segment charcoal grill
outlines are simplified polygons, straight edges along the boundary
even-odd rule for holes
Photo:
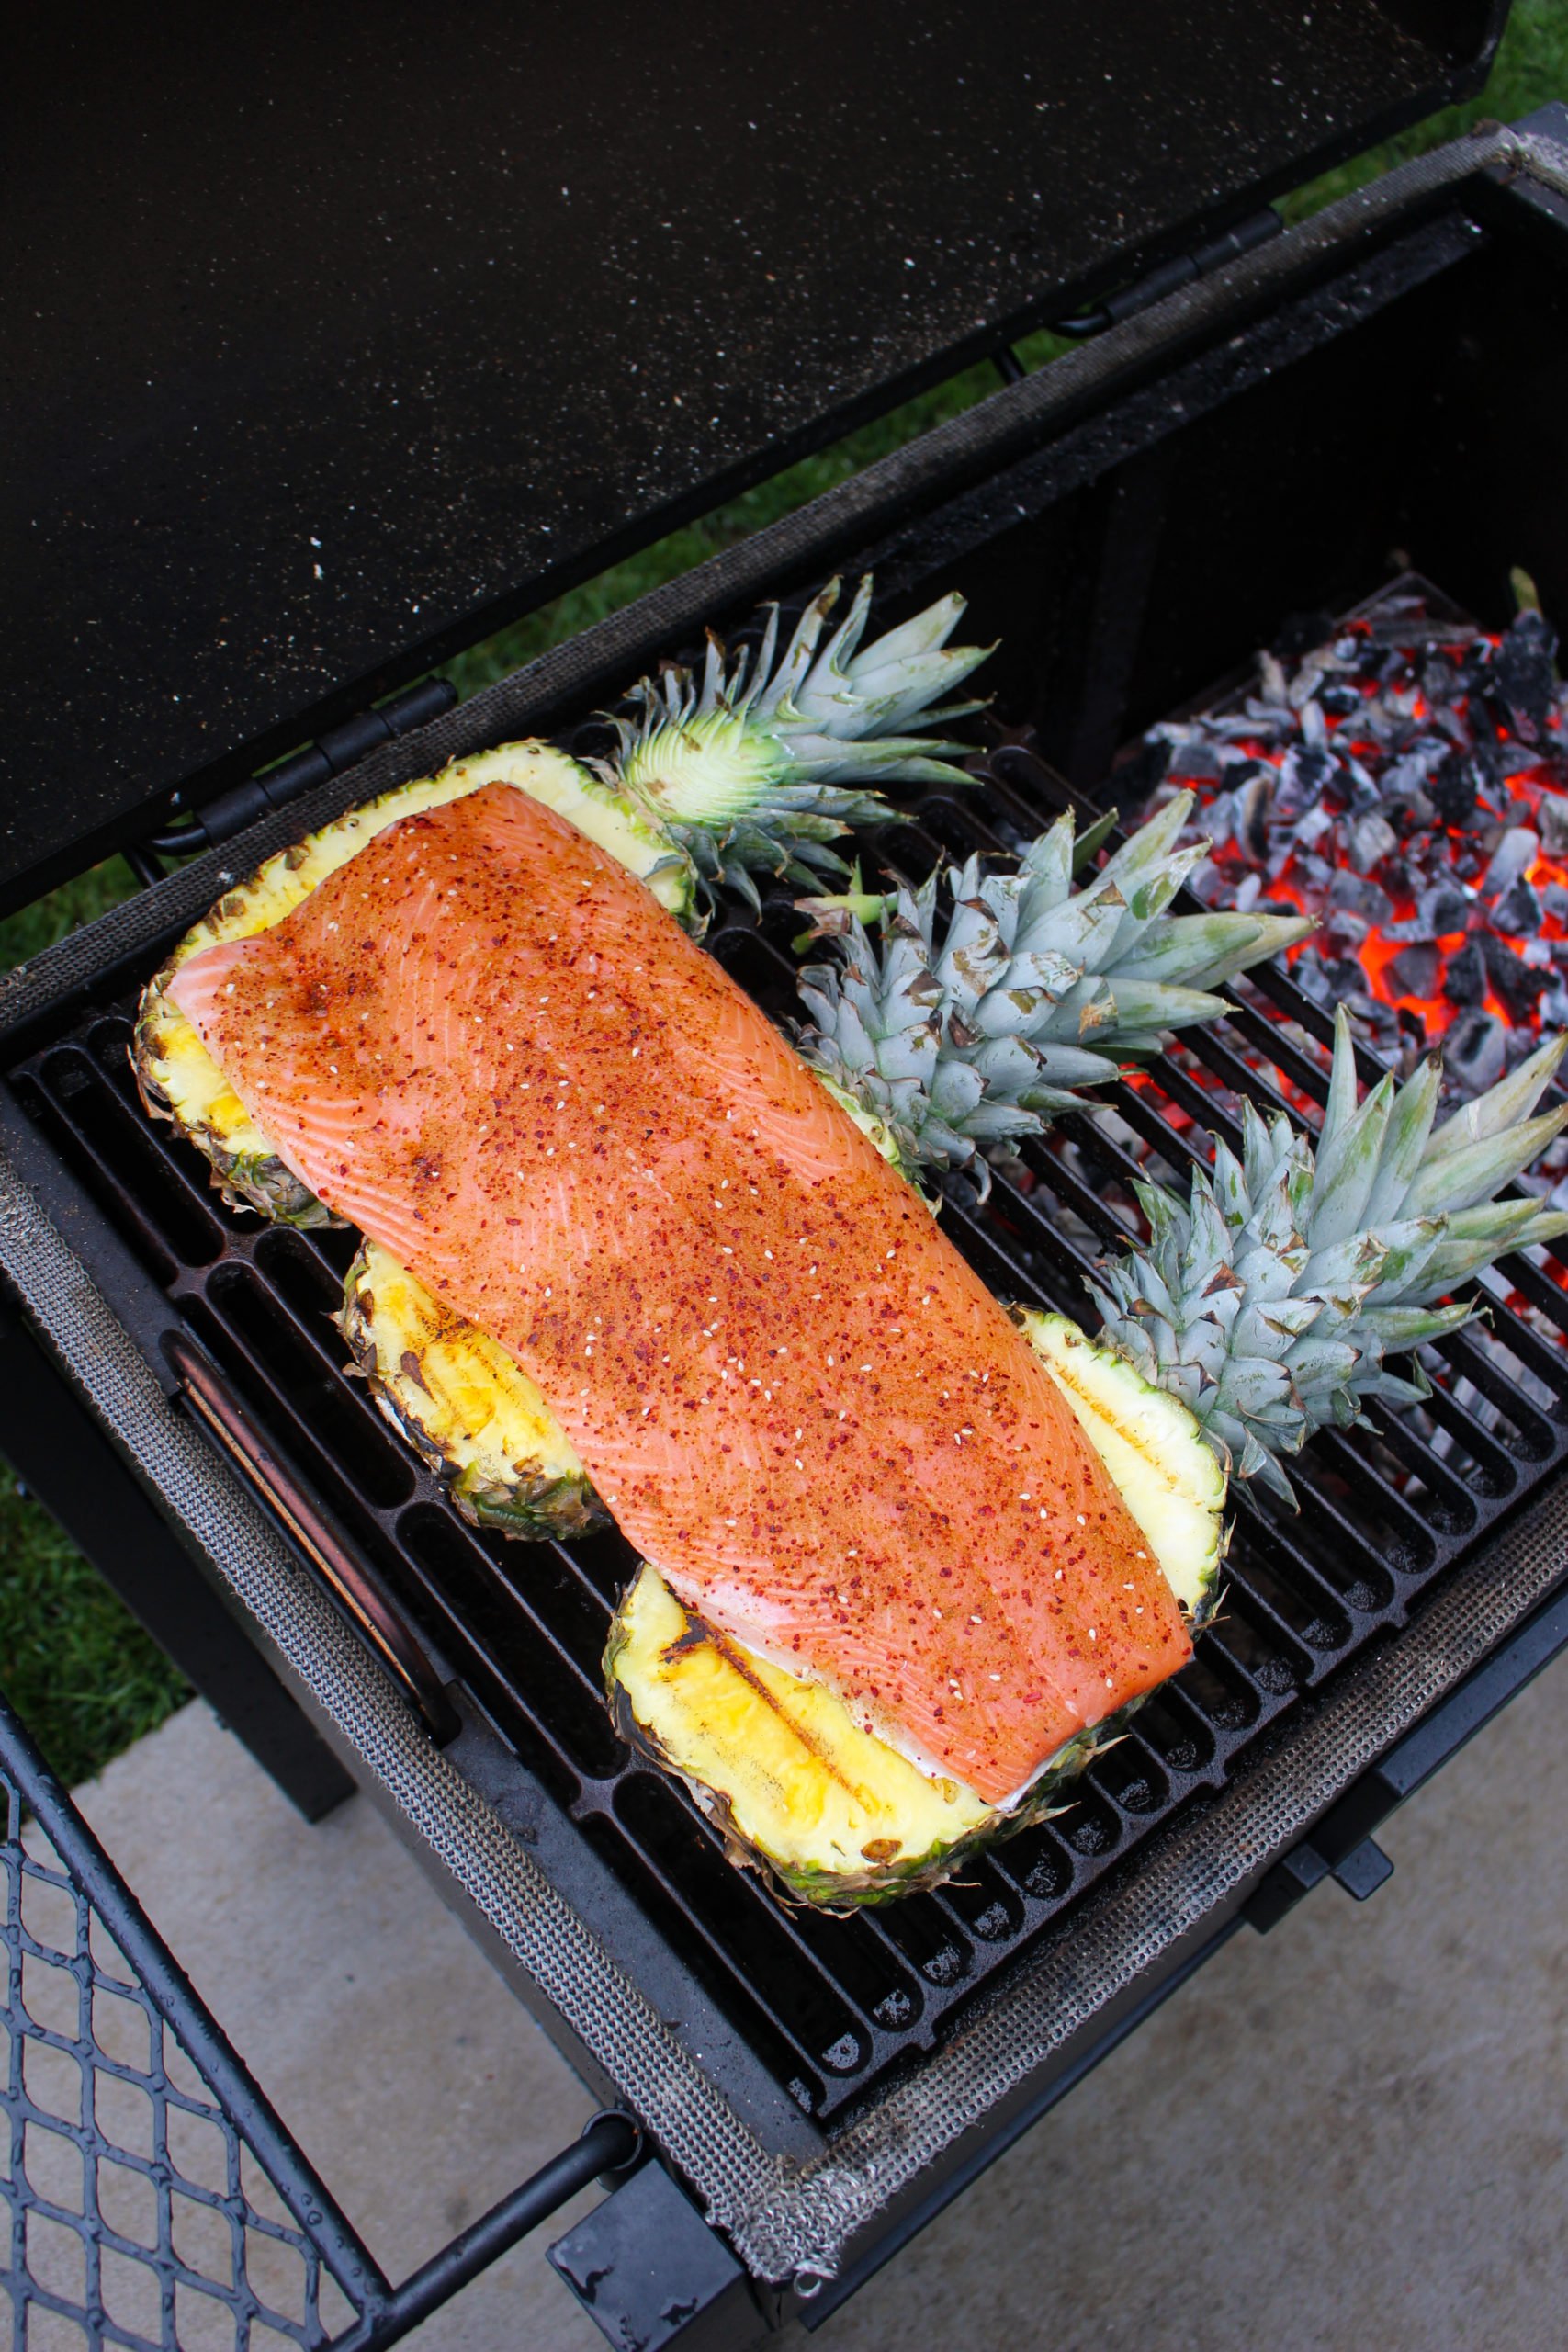
[[[1430,1407],[1313,1442],[1293,1520],[1269,1504],[1237,1520],[1221,1620],[1059,1816],[977,1860],[962,1883],[846,1921],[795,1911],[730,1865],[694,1804],[619,1747],[597,1695],[605,1627],[632,1556],[616,1536],[525,1547],[470,1530],[373,1411],[328,1321],[346,1262],[347,1237],[258,1228],[219,1206],[196,1157],[140,1114],[124,1054],[136,988],[231,875],[344,808],[481,744],[545,729],[590,751],[597,710],[649,662],[687,653],[708,619],[740,634],[761,596],[798,605],[830,568],[872,566],[889,622],[950,586],[968,595],[976,634],[999,638],[994,722],[976,743],[972,790],[925,794],[865,852],[912,875],[947,855],[1004,850],[1103,786],[1114,750],[1270,638],[1293,610],[1343,607],[1408,558],[1484,619],[1506,615],[1509,567],[1529,570],[1549,610],[1568,611],[1568,111],[1514,134],[1487,134],[1404,169],[1298,231],[1167,271],[1162,300],[1111,301],[1095,340],[808,507],[201,855],[8,981],[0,994],[0,1256],[16,1304],[5,1342],[28,1378],[5,1434],[35,1486],[116,1565],[79,1465],[142,1510],[148,1490],[271,1661],[250,1730],[310,1808],[331,1799],[345,1764],[430,1858],[452,1900],[590,2080],[633,2107],[661,2154],[556,2252],[564,2277],[634,2288],[652,2245],[691,2251],[692,2327],[828,2311],[1242,1920],[1266,1924],[1329,1869],[1361,1892],[1376,1879],[1375,1820],[1561,1641],[1568,1532],[1568,1292],[1535,1264],[1506,1268],[1519,1301],[1442,1346]],[[1245,989],[1229,1018],[998,1172],[986,1204],[955,1185],[942,1212],[956,1240],[998,1293],[1085,1314],[1082,1280],[1097,1249],[1130,1229],[1135,1175],[1183,1176],[1245,1094],[1300,1108],[1325,1093],[1325,1017],[1275,969],[1255,977],[1288,1032]],[[772,1014],[793,1008],[790,905],[726,909],[709,945]],[[162,1619],[187,1573],[147,1529],[137,1600]],[[126,798],[143,831],[170,820],[163,784]],[[216,1622],[194,1663],[242,1681]],[[101,844],[130,820],[104,805],[76,836]],[[16,873],[51,870],[35,841]]]
[[[1406,1623],[1437,1582],[1568,1455],[1568,1295],[1532,1264],[1513,1270],[1564,1343],[1560,1347],[1506,1306],[1440,1349],[1451,1383],[1434,1391],[1431,1437],[1378,1407],[1368,1427],[1320,1438],[1302,1464],[1300,1517],[1274,1509],[1238,1515],[1226,1568],[1226,1606],[1190,1667],[1142,1710],[1128,1736],[1092,1767],[1066,1811],[966,1868],[962,1883],[845,1921],[792,1908],[726,1860],[722,1838],[682,1792],[620,1746],[602,1704],[602,1663],[612,1611],[637,1561],[619,1533],[528,1547],[470,1528],[374,1408],[331,1322],[356,1237],[261,1227],[219,1205],[197,1154],[144,1119],[128,1062],[133,998],[120,994],[77,1011],[9,1076],[45,1204],[79,1184],[155,1277],[156,1363],[321,1553],[341,1531],[370,1590],[348,1603],[444,1738],[456,1731],[446,1687],[470,1694],[558,1823],[638,1905],[665,1974],[687,1965],[804,2115],[828,2124],[945,2037],[953,2019],[1198,1795],[1223,1790],[1260,1744],[1376,1637]],[[1286,1108],[1240,1054],[1259,1046],[1310,1096],[1326,1092],[1325,1063],[1239,1005],[1233,1016],[1159,1064],[1156,1079],[1107,1098],[1155,1161],[1133,1158],[1102,1115],[1072,1115],[996,1179],[983,1206],[962,1179],[949,1184],[943,1221],[995,1292],[1081,1316],[1095,1249],[1135,1231],[1133,1182],[1151,1172],[1180,1184],[1212,1134],[1239,1144],[1237,1123],[1213,1088]],[[1067,796],[1033,751],[1007,745],[984,763],[974,798],[931,797],[875,846],[904,873],[1032,836]],[[754,924],[732,909],[709,937],[709,949],[777,1020],[794,1009],[791,901],[773,899]],[[1277,1005],[1322,1040],[1328,1023],[1280,971],[1261,982]],[[306,1495],[280,1487],[278,1457],[302,1477]],[[1201,1123],[1177,1133],[1168,1109]],[[588,1919],[613,1933],[615,1909]]]

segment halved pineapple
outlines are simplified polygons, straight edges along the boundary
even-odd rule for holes
[[[610,786],[547,742],[524,741],[459,759],[433,777],[413,781],[349,812],[294,846],[270,856],[248,879],[232,887],[180,944],[143,993],[130,1057],[143,1102],[151,1114],[169,1120],[209,1158],[217,1187],[231,1206],[253,1208],[274,1221],[311,1227],[338,1221],[282,1163],[210,1057],[193,1025],[166,995],[169,980],[186,957],[218,943],[251,937],[272,928],[378,833],[396,821],[499,782],[510,783],[558,812],[639,877],[677,917],[691,918],[695,904],[693,869],[661,828]]]
[[[605,1658],[612,1714],[627,1743],[683,1780],[703,1810],[720,1826],[734,1861],[771,1872],[789,1894],[818,1907],[845,1912],[942,1883],[979,1847],[1043,1818],[1061,1786],[1114,1731],[1111,1723],[1080,1735],[1059,1752],[1017,1807],[1004,1816],[956,1780],[928,1775],[875,1736],[860,1728],[837,1696],[762,1659],[686,1610],[650,1566],[645,1565],[615,1616]]]
[[[1063,1788],[1119,1731],[1131,1707],[1077,1736],[1052,1758],[1017,1805],[998,1812],[957,1781],[926,1775],[885,1742],[859,1727],[837,1696],[762,1659],[687,1611],[647,1565],[616,1613],[604,1662],[613,1713],[627,1742],[680,1776],[725,1836],[734,1860],[771,1873],[795,1897],[830,1910],[850,1910],[942,1883],[979,1847],[1021,1830],[1048,1814]],[[1064,1318],[1029,1310],[1018,1319],[1105,1462],[1189,1619],[1197,1624],[1212,1607],[1220,1563],[1225,1476],[1190,1413]]]
[[[842,1702],[819,1685],[786,1673],[688,1611],[648,1565],[625,1596],[613,1625],[604,1665],[612,1713],[627,1742],[681,1777],[723,1831],[735,1860],[770,1871],[796,1897],[830,1909],[852,1908],[942,1882],[978,1846],[1022,1829],[1047,1814],[1061,1790],[1118,1731],[1127,1709],[1067,1742],[1015,1806],[998,1813],[956,1780],[930,1776],[855,1722]],[[522,1537],[569,1536],[608,1520],[581,1464],[537,1389],[503,1349],[443,1306],[381,1247],[367,1240],[347,1275],[341,1327],[384,1415],[446,1480],[457,1507],[474,1521]],[[1200,1625],[1213,1608],[1224,1547],[1224,1473],[1187,1407],[1149,1384],[1126,1360],[1061,1317],[1024,1308],[1016,1317],[1106,1464],[1190,1623]]]
[[[443,1306],[380,1245],[366,1239],[348,1272],[340,1326],[380,1411],[444,1481],[457,1508],[473,1522],[527,1538],[577,1535],[608,1522],[608,1517],[576,1453],[536,1386],[503,1348]]]

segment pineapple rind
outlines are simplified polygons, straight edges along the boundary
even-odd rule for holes
[[[1070,1406],[1080,1426],[1110,1472],[1125,1506],[1143,1532],[1190,1627],[1200,1626],[1213,1611],[1224,1549],[1223,1513],[1227,1486],[1226,1474],[1191,1410],[1178,1397],[1150,1381],[1118,1350],[1091,1339],[1066,1317],[1031,1308],[1015,1310],[1016,1318]]]
[[[647,1564],[625,1597],[612,1629],[604,1667],[613,1720],[626,1744],[682,1781],[722,1835],[731,1860],[773,1877],[788,1894],[815,1907],[846,1913],[939,1885],[979,1849],[1045,1818],[1057,1793],[1116,1730],[1111,1721],[1074,1736],[1011,1812],[999,1814],[954,1780],[931,1778],[857,1724],[836,1696],[750,1654],[685,1608]]]
[[[857,1724],[836,1695],[754,1655],[685,1608],[646,1564],[617,1611],[604,1663],[612,1715],[627,1744],[681,1779],[721,1833],[732,1860],[771,1876],[792,1898],[845,1913],[942,1884],[979,1850],[1045,1819],[1065,1790],[1133,1716],[1137,1700],[1064,1744],[1015,1807],[998,1811],[956,1781],[932,1778]],[[1017,1318],[1109,1468],[1194,1630],[1211,1614],[1218,1589],[1225,1479],[1192,1415],[1111,1350],[1090,1340],[1065,1317],[1022,1309]]]
[[[443,1481],[457,1510],[472,1522],[525,1539],[576,1536],[607,1524],[609,1518],[575,1452],[538,1390],[502,1347],[445,1307],[379,1245],[367,1239],[345,1277],[340,1328],[382,1414]]]
[[[678,919],[692,919],[695,893],[690,865],[664,832],[625,797],[547,742],[525,741],[456,760],[435,775],[403,785],[345,814],[304,841],[269,857],[252,876],[231,887],[182,941],[143,992],[130,1056],[144,1105],[152,1115],[169,1121],[209,1159],[214,1184],[231,1207],[254,1209],[270,1220],[308,1228],[340,1223],[282,1163],[209,1053],[193,1025],[166,995],[169,982],[183,961],[203,948],[267,932],[389,824],[497,782],[511,783],[564,816],[640,877]]]

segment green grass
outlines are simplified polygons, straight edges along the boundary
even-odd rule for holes
[[[151,1639],[39,1506],[21,1494],[10,1470],[0,1464],[0,1669],[6,1696],[43,1746],[50,1761],[69,1785],[86,1779],[131,1741],[164,1720],[188,1694],[187,1688]]]
[[[178,1704],[184,1688],[152,1645],[37,1505],[21,1498],[0,1466],[0,1679],[66,1779],[83,1779]],[[799,505],[996,389],[993,371],[976,367],[569,593],[445,666],[465,696]],[[1478,119],[1515,119],[1553,96],[1568,97],[1568,0],[1517,0],[1487,87],[1471,106],[1447,111],[1298,192],[1282,209],[1297,220],[1409,156],[1455,136]],[[31,956],[127,895],[134,886],[118,860],[101,865],[0,925],[0,971]],[[1041,335],[1023,348],[1028,365],[1045,365],[1063,346]]]
[[[18,912],[0,919],[0,972],[7,971],[35,956],[133,893],[137,887],[128,868],[118,856],[77,876]]]

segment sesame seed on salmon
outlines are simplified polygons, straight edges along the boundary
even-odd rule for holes
[[[191,956],[168,989],[283,1162],[323,1201],[382,1244],[446,1304],[507,1348],[541,1390],[622,1529],[687,1604],[765,1657],[829,1685],[896,1745],[998,1804],[1011,1798],[1068,1738],[1175,1672],[1190,1652],[1177,1604],[1113,1486],[1041,1363],[935,1220],[743,992],[631,876],[563,819],[509,786],[494,786],[389,827],[271,931]]]

